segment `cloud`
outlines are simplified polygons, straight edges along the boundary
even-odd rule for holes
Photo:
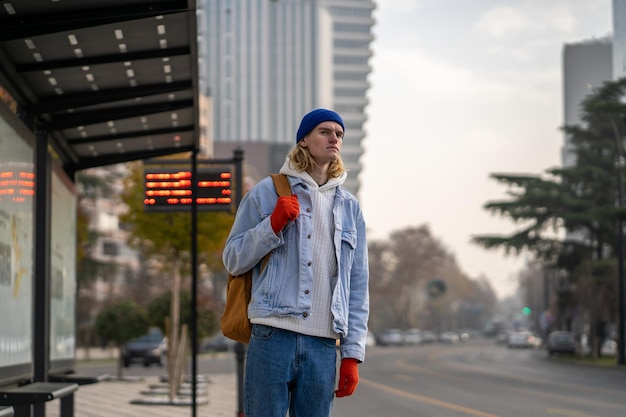
[[[500,39],[515,37],[533,38],[542,37],[555,32],[560,33],[570,33],[577,27],[577,20],[574,15],[571,8],[564,5],[546,5],[544,1],[539,3],[527,2],[516,6],[507,6],[497,5],[484,12],[474,24],[472,30],[489,37]]]
[[[562,78],[561,51],[564,44],[606,33],[611,21],[609,0],[474,0],[378,0],[377,5],[377,22],[369,99],[360,194],[371,238],[385,238],[391,231],[429,223],[432,231],[456,256],[462,269],[473,276],[487,274],[499,294],[511,291],[516,285],[515,275],[523,265],[524,257],[507,257],[468,243],[471,236],[478,234],[508,234],[517,228],[510,221],[493,216],[482,208],[485,202],[506,197],[506,188],[488,177],[493,172],[539,173],[560,163],[562,139]]]
[[[380,4],[383,6],[390,12],[397,13],[410,13],[414,11],[418,10],[421,2],[420,0],[384,0],[384,4]]]
[[[412,105],[419,101],[439,102],[444,101],[459,103],[465,100],[486,103],[498,103],[503,97],[508,103],[511,97],[516,97],[516,101],[524,102],[528,100],[545,99],[546,94],[552,94],[554,91],[546,91],[546,85],[553,85],[559,82],[560,72],[553,68],[538,68],[527,70],[511,68],[507,71],[496,74],[457,65],[430,55],[418,49],[402,48],[398,49],[387,49],[378,51],[372,62],[374,70],[373,81],[379,89],[374,90],[384,95],[381,99],[394,99],[400,103],[403,97],[413,97]],[[402,86],[402,91],[398,90],[397,86]],[[401,61],[403,65],[396,65]]]

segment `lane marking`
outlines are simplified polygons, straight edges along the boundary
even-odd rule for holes
[[[446,371],[428,368],[411,364],[401,359],[397,359],[394,365],[406,371],[412,371],[424,374],[427,374],[442,378],[464,382],[468,382],[473,385],[495,386],[499,388],[504,389],[518,393],[525,393],[543,398],[577,404],[582,404],[588,406],[617,410],[626,410],[624,405],[616,403],[609,403],[605,401],[573,396],[567,396],[556,393],[538,391],[525,388],[504,386],[498,384],[491,381],[478,381],[453,374],[453,370]],[[573,386],[576,390],[590,393],[597,392],[608,392],[604,389],[597,389],[593,387],[587,387]],[[499,376],[514,381],[538,383],[531,379],[500,375]],[[499,375],[489,372],[469,367],[474,373],[490,377]],[[567,384],[555,383],[553,385],[564,387],[569,387]],[[468,369],[467,365],[459,367]]]
[[[405,382],[415,382],[415,378],[405,374],[398,374],[394,375],[395,380],[396,379]]]
[[[549,408],[545,410],[547,414],[558,415],[576,417],[598,417],[598,416],[574,410],[563,409]]]
[[[404,391],[365,379],[360,378],[360,383],[363,383],[372,387],[391,394],[409,399],[418,402],[425,403],[439,407],[460,412],[469,415],[479,417],[502,417],[500,416],[488,413],[462,406],[415,394]]]

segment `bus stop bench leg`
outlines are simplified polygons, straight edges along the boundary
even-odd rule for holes
[[[0,406],[10,406],[14,408],[15,413],[15,417],[31,417],[31,405],[40,404],[60,398],[60,409],[62,417],[73,417],[74,405],[74,393],[78,388],[78,384],[70,383],[34,382],[30,384],[8,389],[4,391],[0,391]]]

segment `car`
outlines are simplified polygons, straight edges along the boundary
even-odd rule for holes
[[[394,328],[390,328],[382,331],[379,335],[377,341],[379,345],[384,346],[401,346],[404,342],[404,335],[401,329]]]
[[[616,356],[617,352],[617,343],[615,340],[611,339],[607,339],[602,343],[601,347],[600,352],[602,356]]]
[[[424,330],[426,331],[422,331],[421,335],[422,343],[426,344],[431,343],[435,343],[433,342],[437,341],[437,337],[434,332],[429,330]]]
[[[546,348],[549,355],[564,353],[571,354],[575,354],[577,351],[577,344],[576,333],[569,331],[554,331],[549,333],[546,344]]]
[[[200,350],[203,352],[222,352],[233,351],[235,346],[237,342],[233,340],[226,337],[220,332],[207,340],[205,343],[203,343]]]
[[[449,344],[456,344],[460,343],[461,340],[459,336],[456,332],[448,331],[447,331],[440,334],[438,340],[440,343]]]
[[[501,332],[497,333],[495,340],[496,344],[502,345],[506,345],[508,343],[509,337],[509,332],[507,331],[499,331]]]
[[[411,328],[413,329],[409,329],[404,332],[404,343],[407,345],[418,345],[422,343],[422,332],[421,330],[416,328]]]
[[[147,367],[153,364],[162,366],[166,360],[167,352],[167,340],[161,330],[157,328],[151,328],[148,333],[140,337],[127,342],[122,348],[122,361],[124,367],[128,367],[134,363],[140,363]]]
[[[376,346],[377,343],[374,334],[370,331],[368,331],[366,338],[366,347],[371,347]]]
[[[536,348],[540,346],[542,342],[540,337],[532,332],[526,331],[519,331],[517,332],[511,332],[508,337],[507,346],[510,348]]]

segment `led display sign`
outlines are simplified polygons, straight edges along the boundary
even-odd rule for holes
[[[31,171],[16,169],[10,170],[0,170],[0,203],[32,203],[35,192],[35,174]]]
[[[188,211],[193,202],[192,193],[192,171],[175,169],[152,169],[146,168],[144,172],[144,211],[164,212]],[[197,173],[197,188],[196,203],[199,211],[230,211],[233,203],[232,174],[229,169],[200,169]]]

